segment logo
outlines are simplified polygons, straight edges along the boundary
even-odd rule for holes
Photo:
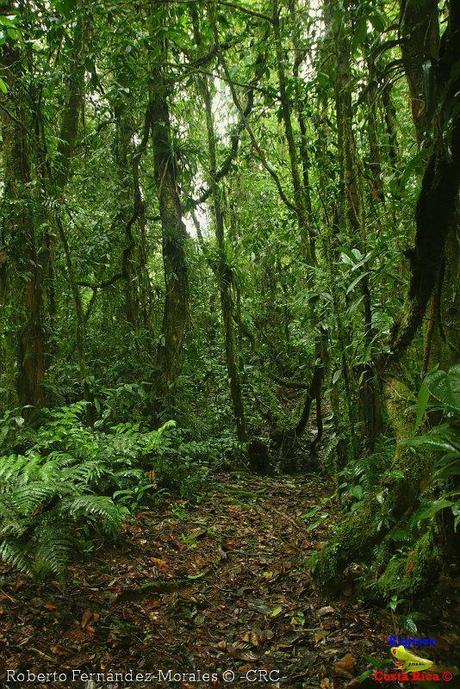
[[[407,672],[416,672],[430,669],[433,665],[433,661],[419,657],[409,651],[402,645],[391,648],[391,654],[396,660],[396,665],[398,669]]]
[[[436,645],[435,639],[429,638],[425,638],[409,637],[409,638],[390,635],[387,640],[387,644],[391,647],[397,647],[402,645],[405,648],[415,647],[422,646],[432,647]]]
[[[417,682],[452,682],[453,676],[450,671],[445,671],[440,673],[433,670],[434,661],[429,659],[420,657],[411,652],[402,644],[391,647],[391,654],[396,663],[396,671],[376,670],[373,674],[373,679],[378,682],[406,682],[410,683]],[[414,642],[414,639],[409,640]],[[433,639],[433,645],[435,644]]]

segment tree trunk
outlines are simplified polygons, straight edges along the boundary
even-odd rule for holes
[[[437,89],[439,95],[438,108],[451,112],[449,156],[444,146],[446,132],[438,132],[432,155],[426,167],[416,211],[416,243],[412,264],[412,276],[406,309],[394,332],[391,356],[384,361],[386,383],[385,392],[387,411],[396,436],[396,450],[388,477],[359,507],[339,529],[331,543],[321,552],[314,570],[315,579],[324,590],[338,590],[344,567],[355,559],[368,560],[375,545],[381,542],[394,525],[410,516],[418,498],[422,482],[426,482],[433,465],[433,458],[429,452],[419,452],[415,459],[410,449],[399,444],[412,432],[415,418],[407,413],[407,403],[410,393],[399,364],[420,326],[429,300],[436,286],[442,264],[446,240],[454,224],[460,181],[460,114],[455,105],[460,84],[456,68],[460,46],[460,7],[452,0],[449,5],[449,20],[442,42],[443,48],[440,58],[440,82]]]
[[[362,184],[362,166],[357,154],[353,125],[351,56],[351,43],[349,21],[349,8],[346,3],[342,11],[332,4],[326,6],[325,18],[335,49],[335,106],[337,126],[337,138],[340,166],[341,200],[339,218],[340,227],[355,237],[363,255],[367,250],[367,241],[365,219],[365,209]],[[377,435],[381,432],[383,425],[379,410],[381,409],[380,386],[373,359],[373,346],[375,335],[372,320],[372,306],[368,274],[364,274],[360,282],[363,303],[364,339],[368,360],[368,375],[359,385],[365,385],[365,395],[372,398],[372,404],[363,406],[362,410],[364,414],[363,420],[366,431],[366,443],[368,451],[372,453]]]
[[[11,367],[16,361],[16,372],[6,371],[6,378],[10,383],[15,378],[17,398],[21,405],[42,406],[46,400],[43,386],[45,367],[45,332],[43,322],[43,297],[42,274],[37,249],[39,243],[36,221],[36,206],[37,198],[33,191],[31,153],[32,142],[30,109],[23,72],[21,51],[8,37],[1,50],[2,76],[9,89],[5,97],[6,110],[2,110],[3,128],[3,150],[5,174],[3,224],[1,233],[2,277],[2,334],[5,342],[4,363]],[[10,2],[0,2],[0,12],[7,15],[16,13]]]
[[[247,442],[247,433],[244,408],[233,323],[234,317],[234,308],[232,290],[234,280],[232,271],[226,260],[224,214],[222,194],[217,178],[217,156],[215,127],[212,109],[212,100],[207,77],[200,77],[198,83],[205,106],[207,138],[209,161],[209,182],[213,204],[213,210],[218,258],[215,272],[218,279],[224,335],[226,364],[229,380],[232,405],[238,439],[242,442]],[[199,49],[202,44],[198,21],[198,16],[195,9],[192,9],[194,25],[195,40]]]
[[[182,211],[177,176],[177,163],[173,145],[168,100],[168,87],[163,68],[167,57],[167,48],[164,30],[167,8],[153,6],[151,17],[151,40],[156,49],[152,60],[150,78],[150,96],[149,107],[153,147],[155,180],[162,228],[162,246],[165,286],[165,295],[163,315],[163,334],[157,355],[157,362],[159,369],[159,378],[157,388],[160,397],[169,396],[169,404],[172,403],[173,387],[180,369],[181,355],[189,321],[189,297],[188,274],[185,251],[187,235],[182,216]]]
[[[437,0],[400,0],[400,23],[401,51],[404,68],[409,87],[413,119],[416,131],[417,143],[421,146],[430,124],[429,120],[430,112],[427,101],[427,90],[432,88],[434,79],[435,63],[438,57],[439,45],[439,31],[438,4]]]
[[[117,55],[116,92],[113,102],[115,125],[114,158],[117,173],[119,208],[114,222],[122,228],[124,235],[123,239],[124,243],[121,262],[121,272],[123,277],[124,297],[124,313],[127,324],[133,329],[137,328],[139,317],[139,302],[136,281],[137,277],[134,256],[136,244],[133,228],[142,204],[142,198],[137,199],[141,192],[136,186],[134,165],[132,160],[135,153],[133,149],[132,140],[134,129],[130,111],[132,105],[127,98],[126,90],[129,86],[130,75],[121,57]],[[132,220],[133,212],[136,217]]]

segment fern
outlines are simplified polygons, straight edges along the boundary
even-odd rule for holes
[[[87,495],[88,494],[69,497],[63,500],[60,508],[63,516],[70,516],[77,521],[85,518],[96,523],[100,524],[102,530],[111,535],[115,535],[118,531],[129,513],[126,508],[118,506],[109,498],[105,496]]]
[[[458,480],[460,473],[460,365],[454,365],[447,372],[440,370],[435,370],[428,373],[423,382],[419,392],[417,404],[417,420],[415,432],[421,427],[430,400],[434,410],[442,415],[441,421],[435,425],[422,435],[414,435],[403,443],[416,451],[421,447],[429,448],[435,453],[436,459],[434,464],[433,481],[437,489],[437,499],[433,500],[431,495],[427,496],[411,520],[416,523],[433,518],[439,511],[451,508],[454,520],[454,527],[456,531],[460,525],[460,491]]]
[[[170,423],[158,430],[142,433],[136,424],[120,424],[110,433],[87,427],[80,421],[88,403],[78,402],[67,407],[47,412],[48,420],[35,434],[34,443],[24,454],[10,454],[0,458],[0,558],[20,571],[41,575],[61,575],[82,541],[97,533],[112,537],[116,535],[129,515],[130,500],[137,507],[140,498],[152,487],[140,465],[147,453],[160,446],[163,431]]]

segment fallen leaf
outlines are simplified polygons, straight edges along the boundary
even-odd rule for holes
[[[317,643],[323,640],[328,637],[328,633],[327,631],[323,629],[319,629],[314,632],[314,639],[315,643]]]
[[[249,631],[244,633],[241,637],[241,639],[247,643],[251,644],[252,646],[256,647],[260,646],[261,642],[261,637],[259,633],[255,631]]]
[[[157,567],[161,570],[163,570],[163,571],[168,569],[168,563],[164,560],[159,558],[151,557],[148,559]]]
[[[347,676],[352,679],[356,664],[354,656],[350,653],[346,653],[343,657],[334,663],[334,667],[335,671],[343,676]]]
[[[318,610],[318,615],[321,616],[322,616],[334,613],[335,611],[333,607],[329,606],[324,606]]]
[[[48,610],[52,611],[57,609],[57,605],[54,603],[50,601],[51,602],[46,602],[43,607],[47,609]]]
[[[235,656],[235,658],[248,662],[252,661],[256,661],[258,658],[254,653],[250,652],[243,652]]]
[[[89,623],[93,618],[93,612],[88,609],[86,609],[83,613],[82,618],[80,623],[80,627],[84,630],[88,625]]]
[[[283,609],[282,606],[276,606],[271,612],[271,617],[276,617],[281,613]]]
[[[83,631],[82,629],[78,628],[68,631],[64,635],[65,637],[77,641],[84,641],[88,640],[88,636],[91,636],[91,633],[88,633],[88,630]],[[93,628],[89,627],[88,629],[90,630]]]
[[[357,689],[357,688],[362,686],[362,682],[360,678],[359,677],[355,677],[357,678],[354,678],[346,685],[347,689]]]

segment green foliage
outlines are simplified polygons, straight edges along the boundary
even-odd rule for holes
[[[221,463],[234,459],[241,450],[239,445],[232,435],[199,441],[187,438],[187,435],[179,431],[170,441],[162,445],[157,454],[155,462],[155,470],[159,486],[164,488],[192,502],[198,502],[208,490],[210,470],[218,469]]]
[[[378,440],[375,450],[372,454],[364,458],[360,457],[348,463],[339,474],[341,481],[339,488],[341,495],[342,502],[350,507],[351,511],[357,509],[359,503],[375,490],[381,476],[388,476],[391,471],[391,463],[395,448],[393,438],[382,435]]]
[[[88,406],[87,402],[78,402],[68,406],[45,412],[47,419],[30,437],[31,445],[23,454],[10,454],[0,458],[0,557],[20,570],[39,575],[62,574],[66,565],[75,554],[84,539],[97,535],[115,536],[132,510],[136,509],[154,487],[146,471],[162,444],[164,433],[175,424],[171,421],[155,431],[141,432],[138,424],[119,424],[106,433],[84,425],[82,418]],[[11,416],[6,416],[3,427],[10,428]]]
[[[427,593],[439,577],[439,572],[442,565],[442,556],[434,535],[431,529],[422,533],[411,547],[397,553],[391,557],[383,573],[376,582],[375,587],[381,596],[385,599],[392,610],[407,603],[407,596],[415,596]]]
[[[419,448],[427,448],[435,453],[436,457],[433,473],[433,483],[439,496],[433,500],[430,496],[423,501],[419,509],[411,516],[411,523],[415,524],[432,519],[441,511],[450,508],[454,517],[454,526],[456,530],[460,523],[460,489],[458,483],[460,472],[460,365],[455,365],[447,371],[435,370],[427,374],[420,389],[418,397],[416,431],[421,425],[425,414],[429,419],[435,415],[439,420],[425,434],[413,436],[403,443],[417,452]],[[430,399],[432,400],[431,409],[427,412]]]

